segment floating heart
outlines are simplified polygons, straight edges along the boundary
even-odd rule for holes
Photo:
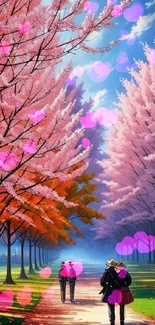
[[[18,158],[16,154],[12,153],[2,152],[0,152],[0,168],[1,168],[6,171],[8,171],[13,168],[15,167],[18,162]]]
[[[22,306],[24,307],[25,306],[29,305],[31,303],[32,299],[31,295],[28,293],[23,291],[17,294],[17,298],[16,298],[18,303]]]
[[[153,236],[150,236],[148,235],[144,232],[138,232],[134,235],[134,239],[137,250],[141,253],[147,253],[153,250],[154,250],[153,246],[153,242],[152,240]]]
[[[122,279],[126,277],[127,273],[128,272],[124,269],[121,269],[118,275],[118,277],[120,277]]]
[[[83,266],[82,263],[78,262],[72,262],[72,267],[70,267],[69,262],[65,262],[67,272],[67,276],[73,277],[77,276],[81,274],[83,270]]]
[[[53,287],[49,287],[48,289],[43,292],[42,291],[42,296],[44,299],[51,300],[52,299],[54,295],[54,291]]]
[[[45,112],[42,110],[36,111],[32,110],[34,111],[31,111],[28,115],[31,120],[35,123],[39,123],[40,121],[44,119],[45,115]]]
[[[24,286],[22,291],[28,294],[32,294],[32,290],[31,287],[27,286]]]
[[[67,78],[66,83],[69,85],[74,85],[76,81],[77,77],[76,76],[72,76],[72,77]]]
[[[126,52],[125,51],[121,51],[116,59],[116,61],[120,64],[122,64],[126,62],[129,62],[128,56]]]
[[[107,63],[98,62],[94,64],[94,69],[97,74],[102,77],[108,76],[112,70],[112,68],[111,64],[106,62]]]
[[[80,67],[81,66],[76,66],[72,73],[72,78],[78,76],[76,77],[81,77],[82,76],[84,72],[84,68]]]
[[[87,116],[82,117],[80,121],[81,125],[85,128],[91,128],[96,126],[96,120],[94,118],[94,112],[89,112],[85,115]]]
[[[11,49],[11,48],[10,44],[6,41],[1,41],[0,46],[0,55],[6,55],[10,53]]]
[[[5,290],[0,296],[0,310],[3,311],[7,311],[7,309],[11,307],[13,303],[13,298],[14,294],[12,290]]]
[[[111,13],[112,17],[117,17],[121,15],[122,13],[122,7],[120,5],[117,5],[113,6],[113,9]]]
[[[29,22],[25,22],[25,23],[19,25],[18,27],[18,31],[23,34],[25,34],[29,32],[31,27],[31,24]]]
[[[101,107],[95,111],[94,116],[95,120],[97,120],[100,125],[103,126],[109,126],[115,123],[117,118],[115,112],[114,112],[103,107]]]
[[[133,252],[134,248],[127,244],[122,242],[120,242],[116,245],[115,249],[118,254],[123,255],[131,255]]]
[[[83,147],[86,148],[90,146],[91,142],[89,139],[85,138],[83,138],[82,141]]]
[[[95,13],[98,9],[99,8],[99,4],[97,2],[93,2],[87,1],[84,3],[84,9],[90,13],[91,14]]]
[[[36,152],[36,148],[35,143],[33,140],[28,140],[25,145],[23,149],[25,155],[26,154],[32,154]]]
[[[39,275],[43,278],[49,278],[52,273],[52,271],[50,267],[45,267],[47,268],[44,268],[39,271]]]
[[[136,2],[138,3],[134,3],[130,8],[126,8],[126,10],[124,12],[124,17],[127,21],[132,22],[137,22],[143,14],[144,12],[144,6],[140,3]]]
[[[110,296],[108,298],[108,303],[113,305],[116,304],[120,304],[122,300],[122,293],[118,290],[114,290]]]

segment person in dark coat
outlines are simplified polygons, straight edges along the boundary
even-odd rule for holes
[[[67,276],[67,272],[65,262],[62,262],[61,265],[61,269],[59,271],[58,277],[60,284],[60,289],[61,299],[62,303],[65,303],[66,297],[66,283],[68,280]]]
[[[123,261],[117,262],[113,259],[112,259],[104,264],[110,267],[109,268],[105,270],[100,280],[100,284],[105,288],[106,288],[103,298],[102,302],[104,302],[108,304],[109,316],[110,323],[111,325],[115,325],[115,305],[117,302],[120,306],[120,325],[124,325],[124,304],[121,304],[117,298],[119,298],[119,295],[113,296],[114,292],[118,294],[123,286],[127,286],[131,284],[130,282],[131,280],[131,276],[126,271],[126,277],[123,279],[119,277],[119,271],[121,267],[125,269],[125,265],[121,262]],[[122,263],[121,265],[119,264]]]
[[[115,269],[117,273],[117,276],[116,280],[120,287],[123,288],[127,288],[131,285],[132,281],[131,275],[127,272],[126,267],[126,265],[121,261],[119,261]],[[129,301],[124,301],[123,296],[123,291],[121,291],[122,295],[122,298],[120,304],[120,325],[124,325],[125,313],[125,304],[132,302],[134,299],[129,289],[128,289],[130,293],[128,293]]]
[[[76,272],[73,266],[73,264],[70,260],[69,262],[69,275],[68,273],[69,277],[70,293],[70,300],[73,304],[74,300],[75,287],[76,279]]]

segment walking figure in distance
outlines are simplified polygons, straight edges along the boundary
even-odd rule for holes
[[[61,265],[61,269],[59,271],[58,277],[60,284],[60,289],[61,299],[62,303],[65,303],[66,297],[66,282],[68,281],[67,276],[67,274],[65,262],[62,262]]]
[[[70,293],[70,300],[73,304],[74,300],[75,287],[76,279],[76,272],[73,266],[73,264],[70,260],[69,262],[69,277]]]

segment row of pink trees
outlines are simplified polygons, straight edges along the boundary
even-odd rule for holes
[[[113,226],[109,228],[111,235],[117,234],[120,239],[128,235],[133,235],[138,231],[144,231],[149,235],[154,235],[155,215],[155,205],[154,203],[155,189],[155,106],[154,94],[155,88],[155,50],[151,49],[146,46],[145,51],[147,62],[137,62],[139,71],[131,71],[131,80],[124,80],[123,84],[125,88],[125,92],[119,95],[119,100],[116,105],[118,109],[117,114],[117,122],[109,128],[109,132],[107,142],[107,159],[100,163],[103,169],[102,179],[106,186],[106,190],[104,191],[103,210],[104,214],[109,215],[108,221]],[[105,235],[105,224],[97,226],[97,238]],[[151,260],[149,255],[149,262]]]
[[[89,153],[89,149],[80,153],[81,147],[76,145],[83,134],[82,128],[74,129],[81,116],[82,110],[75,115],[71,114],[74,103],[71,96],[68,102],[66,98],[66,89],[64,85],[71,72],[71,63],[64,67],[59,73],[55,74],[55,66],[60,63],[63,57],[74,52],[80,48],[87,52],[97,53],[109,51],[118,41],[112,42],[104,49],[92,49],[87,46],[87,37],[94,31],[98,31],[102,28],[112,27],[111,21],[113,17],[113,6],[109,4],[105,6],[98,17],[88,12],[85,16],[81,25],[75,24],[75,17],[83,12],[85,0],[80,0],[72,5],[69,0],[55,0],[48,6],[42,6],[40,0],[17,1],[3,0],[0,5],[0,110],[0,209],[1,232],[7,228],[8,254],[8,260],[9,270],[11,261],[10,238],[12,233],[16,234],[23,225],[25,219],[28,225],[34,226],[28,216],[34,214],[45,216],[44,212],[39,206],[46,198],[63,203],[68,207],[72,207],[73,203],[58,195],[55,188],[46,187],[44,182],[57,178],[62,183],[68,179],[81,175],[88,166],[87,160]],[[132,0],[121,2],[119,8],[118,15]],[[71,167],[82,161],[86,162],[77,169],[71,171]],[[38,200],[31,204],[33,196],[38,196]],[[16,218],[16,227],[12,226],[12,218]],[[71,35],[64,37],[60,36],[67,35],[69,30]],[[39,174],[38,181],[35,174]]]

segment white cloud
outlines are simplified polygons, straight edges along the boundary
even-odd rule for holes
[[[89,46],[94,46],[99,45],[99,42],[102,41],[103,37],[104,30],[99,30],[101,31],[94,31],[88,36],[87,41],[89,42]]]
[[[107,91],[108,90],[104,89],[102,90],[101,90],[97,92],[95,93],[97,94],[93,94],[96,96],[92,96],[94,102],[93,107],[94,108],[98,107],[103,100],[104,100],[107,93]]]
[[[145,16],[140,17],[140,18],[135,26],[133,26],[129,35],[128,34],[128,38],[131,38],[136,36],[140,36],[151,27],[151,25],[155,18],[155,13]]]
[[[155,5],[155,0],[148,2],[145,4],[146,8],[147,9],[148,9],[152,6]]]

